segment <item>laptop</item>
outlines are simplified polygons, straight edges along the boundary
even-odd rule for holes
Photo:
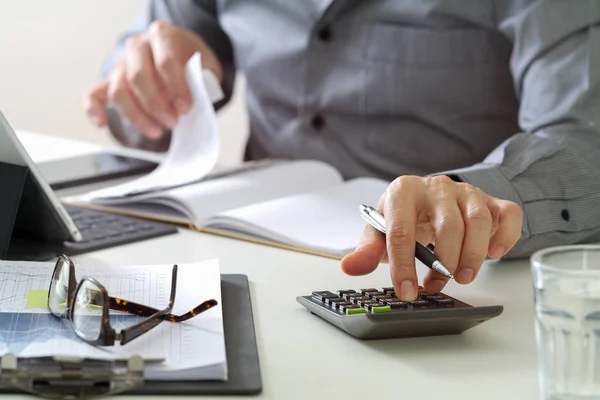
[[[177,232],[175,227],[165,224],[94,210],[62,204],[42,175],[38,167],[29,155],[2,112],[0,110],[0,163],[29,169],[14,227],[15,237],[13,237],[9,247],[0,257],[5,259],[36,260],[50,259],[60,254],[73,255],[148,239]],[[59,147],[47,151],[61,151]],[[0,213],[14,211],[0,209]]]

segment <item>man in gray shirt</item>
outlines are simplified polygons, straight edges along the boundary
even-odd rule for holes
[[[322,159],[338,168],[345,177],[374,176],[392,181],[378,207],[386,215],[387,238],[367,226],[356,251],[341,262],[344,272],[356,275],[372,272],[382,260],[390,263],[393,283],[401,298],[412,299],[417,294],[413,242],[435,243],[435,252],[460,283],[472,282],[486,256],[493,258],[525,256],[542,247],[596,240],[600,231],[600,96],[600,2],[596,0],[555,1],[463,0],[254,0],[151,0],[142,16],[121,39],[105,67],[103,79],[86,96],[86,110],[99,126],[108,124],[114,136],[126,146],[162,151],[169,147],[169,130],[191,105],[183,73],[185,63],[194,52],[201,51],[204,67],[214,70],[227,96],[216,108],[230,100],[236,70],[247,78],[247,101],[251,131],[246,154],[248,159],[267,157]],[[431,271],[423,282],[427,290],[441,291],[447,280]]]

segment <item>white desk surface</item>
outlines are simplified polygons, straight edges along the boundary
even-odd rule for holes
[[[485,264],[475,283],[465,286],[451,284],[443,291],[473,305],[503,304],[503,314],[460,335],[380,341],[359,341],[309,313],[295,301],[296,296],[308,294],[315,290],[390,286],[389,269],[384,264],[373,274],[361,277],[350,277],[343,274],[337,261],[199,233],[182,230],[179,234],[74,257],[75,262],[99,265],[115,264],[182,263],[218,257],[223,273],[243,273],[249,277],[263,383],[263,394],[255,398],[274,399],[297,399],[320,398],[338,399],[377,398],[385,399],[400,398],[415,399],[424,397],[448,400],[506,400],[535,399],[538,393],[531,278],[528,261]],[[35,161],[48,158],[48,143],[56,140],[24,132],[18,133]],[[62,155],[69,155],[98,150],[95,146],[60,140]],[[139,396],[114,396],[118,398],[139,399]],[[419,277],[424,277],[425,267],[419,271]],[[13,399],[29,396],[8,396]]]

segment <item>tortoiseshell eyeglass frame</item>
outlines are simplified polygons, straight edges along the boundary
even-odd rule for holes
[[[163,321],[182,322],[192,318],[216,306],[218,302],[213,299],[207,300],[183,315],[177,315],[171,314],[176,293],[177,271],[177,264],[172,267],[171,291],[168,306],[161,310],[126,300],[110,296],[104,286],[92,277],[85,277],[78,284],[75,274],[75,265],[67,255],[61,255],[58,260],[53,271],[48,293],[48,307],[52,314],[60,318],[66,318],[77,335],[83,340],[93,345],[106,346],[114,345],[117,340],[123,345],[146,333]],[[84,281],[88,280],[100,290],[93,295],[97,296],[93,303],[102,305],[102,323],[100,333],[97,339],[93,340],[86,339],[79,334],[73,325],[73,302]],[[62,262],[66,263],[69,269],[68,296],[65,312],[61,315],[54,313],[50,307],[50,299],[55,272]],[[110,309],[136,315],[148,317],[116,333],[110,324],[109,313]]]

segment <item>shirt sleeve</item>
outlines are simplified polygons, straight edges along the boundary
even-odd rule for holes
[[[106,77],[111,71],[123,53],[125,44],[129,37],[142,34],[148,29],[151,23],[157,20],[166,21],[190,30],[199,35],[215,53],[223,68],[223,79],[222,86],[224,98],[214,105],[217,110],[231,100],[235,76],[235,67],[232,47],[228,37],[219,24],[215,0],[149,0],[145,9],[131,27],[118,38],[115,48],[104,63],[101,72],[101,77]],[[170,141],[170,133],[168,130],[159,140],[151,140],[146,138],[120,117],[114,109],[108,106],[107,111],[110,132],[122,145],[152,151],[167,151]]]
[[[513,44],[510,67],[514,78],[515,91],[520,101],[519,122],[521,130],[503,143],[479,164],[457,170],[444,172],[476,186],[492,196],[516,202],[523,209],[523,225],[520,241],[504,258],[524,257],[541,248],[552,246],[597,241],[600,236],[600,2],[596,0],[578,0],[574,1],[540,1],[515,11],[506,8],[498,17],[498,27]]]

